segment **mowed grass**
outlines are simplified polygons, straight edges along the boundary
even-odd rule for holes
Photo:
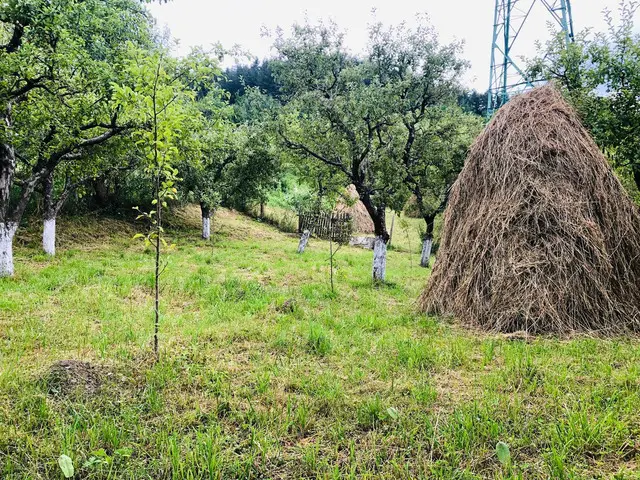
[[[0,281],[0,477],[6,479],[62,479],[57,460],[62,453],[72,457],[78,479],[438,478],[445,479],[508,478],[597,478],[638,479],[640,439],[640,342],[628,339],[534,339],[481,334],[417,313],[415,303],[429,272],[418,267],[418,256],[401,251],[389,252],[388,285],[376,288],[370,284],[371,252],[345,247],[337,253],[336,293],[329,288],[328,244],[314,239],[303,256],[296,255],[297,239],[227,210],[216,217],[214,242],[199,241],[197,211],[190,213],[172,232],[177,248],[169,256],[162,280],[161,358],[156,364],[152,355],[152,254],[130,239],[134,229],[116,221],[70,220],[60,222],[61,247],[55,260],[40,255],[36,236],[22,233],[16,253],[17,277]],[[70,359],[90,362],[100,370],[101,387],[98,391],[53,393],[45,375],[52,363]],[[511,461],[504,465],[498,461],[495,448],[499,440],[510,445]]]

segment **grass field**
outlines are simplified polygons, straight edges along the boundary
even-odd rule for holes
[[[0,281],[0,477],[7,479],[63,479],[57,460],[62,453],[72,458],[77,479],[433,478],[446,479],[503,478],[543,479],[598,478],[639,479],[640,443],[640,342],[633,340],[527,338],[480,334],[416,312],[415,301],[429,274],[418,266],[418,255],[396,250],[389,252],[388,285],[375,289],[370,282],[371,252],[344,247],[337,253],[337,291],[332,294],[328,281],[328,244],[313,240],[304,256],[296,256],[297,238],[225,210],[216,218],[214,242],[199,241],[197,210],[172,231],[176,245],[162,278],[161,360],[155,364],[151,352],[152,324],[152,254],[130,239],[135,229],[121,222],[80,219],[60,221],[59,257],[49,260],[39,253],[37,235],[21,232],[16,253],[17,277]],[[85,390],[58,383],[47,372],[54,362],[73,359],[92,363],[94,380]],[[512,458],[503,465],[496,456],[496,442],[508,443]]]

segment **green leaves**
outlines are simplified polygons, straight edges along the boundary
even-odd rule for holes
[[[389,418],[393,420],[393,421],[397,421],[399,418],[399,411],[394,407],[391,407],[387,408],[386,412]]]
[[[62,453],[58,459],[58,464],[65,478],[72,478],[75,473],[74,467],[72,459],[68,456]]]
[[[83,469],[91,469],[95,467],[99,467],[103,465],[109,465],[113,463],[114,458],[106,453],[105,449],[101,449],[92,452],[88,460],[85,461],[82,466]],[[131,448],[126,447],[118,449],[113,452],[113,456],[117,458],[124,459],[131,457],[133,452]]]
[[[496,451],[497,457],[499,461],[502,465],[506,467],[510,465],[511,461],[511,456],[509,446],[501,441],[496,444]]]

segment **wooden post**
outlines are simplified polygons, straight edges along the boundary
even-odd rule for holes
[[[310,235],[310,231],[309,230],[305,230],[302,235],[300,240],[299,245],[297,252],[298,254],[302,254],[304,251],[306,247],[309,240]]]
[[[387,246],[390,247],[391,247],[392,240],[394,228],[395,218],[396,215],[394,211],[393,213],[392,220],[390,229],[389,240]]]
[[[332,293],[334,293],[333,262],[334,251],[333,250],[333,218],[331,213],[330,220],[330,229],[329,233],[330,247],[330,275],[331,289]]]

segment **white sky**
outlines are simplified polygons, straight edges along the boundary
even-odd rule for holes
[[[176,53],[180,55],[187,53],[192,46],[209,46],[218,42],[227,48],[239,45],[261,59],[271,55],[271,40],[260,35],[265,28],[273,30],[281,26],[286,32],[295,22],[302,23],[307,16],[312,22],[318,19],[332,19],[347,33],[346,40],[351,52],[358,53],[364,49],[367,39],[367,25],[376,19],[388,25],[404,21],[413,22],[417,13],[427,13],[438,31],[443,42],[459,39],[465,40],[464,57],[473,64],[464,81],[467,85],[481,91],[487,89],[492,33],[494,0],[257,0],[218,1],[214,0],[174,0],[166,4],[153,4],[149,7],[161,28],[167,27],[179,44]],[[619,0],[572,0],[572,7],[576,33],[588,27],[596,31],[604,31],[606,27],[602,13],[605,7],[617,13]],[[513,56],[535,56],[534,41],[548,39],[546,20],[551,18],[539,1],[526,28],[522,30]],[[524,0],[520,4],[528,3]]]

